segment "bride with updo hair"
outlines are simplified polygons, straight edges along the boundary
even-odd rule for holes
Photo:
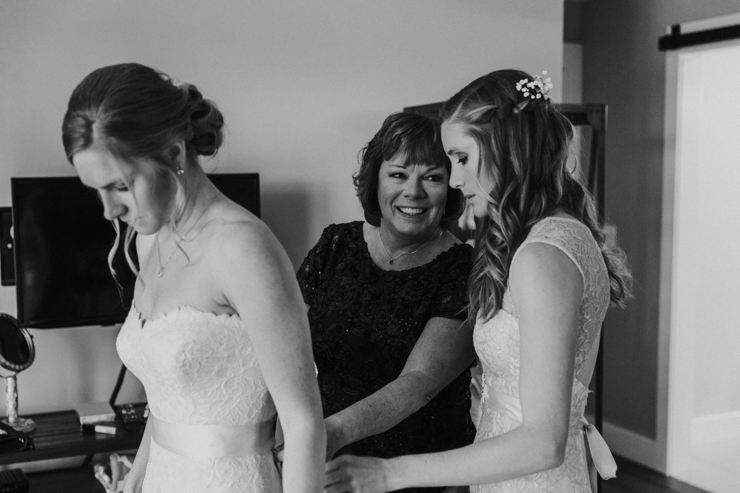
[[[216,105],[191,84],[179,83],[158,71],[133,62],[99,68],[83,79],[73,92],[62,124],[65,153],[84,184],[98,192],[106,216],[118,233],[113,253],[122,240],[129,266],[136,276],[132,306],[116,341],[121,361],[144,383],[150,411],[143,438],[124,486],[124,493],[253,492],[317,492],[322,489],[325,437],[319,393],[315,378],[307,316],[288,256],[263,221],[222,195],[200,167],[199,156],[215,156],[223,140],[223,117]],[[276,412],[280,417],[285,443],[281,478],[274,458]]]

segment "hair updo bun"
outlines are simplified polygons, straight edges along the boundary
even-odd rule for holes
[[[187,105],[192,135],[188,141],[197,155],[212,156],[217,152],[223,141],[222,127],[224,126],[224,121],[223,116],[215,103],[203,97],[199,90],[193,85],[188,84],[184,87],[188,95]]]
[[[197,155],[214,156],[223,141],[223,116],[214,103],[204,98],[196,86],[178,82],[158,70],[136,63],[124,63],[99,68],[87,75],[77,86],[71,95],[62,125],[62,139],[68,161],[72,164],[75,155],[94,146],[104,149],[116,157],[130,162],[141,161],[154,168],[157,172],[168,173],[177,185],[174,218],[180,219],[185,203],[184,185],[177,179],[177,163],[173,161],[172,146],[184,142],[186,162],[197,164]],[[130,248],[135,232],[135,228],[127,227],[125,231],[124,253],[132,271],[138,274],[138,268],[132,258]],[[120,221],[113,220],[117,233],[109,258],[113,258],[121,237]],[[109,261],[112,274],[116,275]]]
[[[203,98],[199,90],[193,85],[174,81],[164,73],[134,62],[100,68],[90,73],[75,89],[70,99],[63,123],[63,140],[67,157],[70,162],[75,154],[96,144],[103,146],[115,155],[128,159],[149,158],[169,168],[171,164],[166,157],[166,150],[175,143],[182,140],[186,143],[186,152],[188,160],[195,160],[198,155],[213,156],[223,142],[223,117],[214,102]]]

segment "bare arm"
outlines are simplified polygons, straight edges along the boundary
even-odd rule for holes
[[[461,327],[461,321],[446,318],[436,317],[429,320],[408,358],[399,377],[364,399],[326,419],[327,437],[327,459],[331,459],[340,448],[362,439],[388,430],[425,405],[441,390],[470,365],[475,355],[470,331]]]
[[[288,259],[282,247],[263,223],[253,223],[246,227],[228,226],[224,236],[228,239],[219,250],[217,272],[222,280],[227,301],[245,320],[266,383],[278,411],[285,439],[283,475],[283,491],[287,493],[320,491],[323,485],[323,472],[325,437],[318,386],[315,376],[309,330],[305,307]]]
[[[152,425],[149,419],[145,426],[144,432],[131,469],[125,478],[123,493],[140,493],[141,491],[148,461],[149,453],[151,443]],[[138,258],[142,259],[151,246],[154,235],[137,235],[136,240],[136,248]]]
[[[583,290],[583,281],[575,264],[560,250],[550,245],[535,243],[524,247],[512,267],[510,281],[513,300],[519,318],[520,336],[520,397],[523,421],[521,425],[510,432],[455,450],[439,453],[400,457],[388,460],[342,456],[327,465],[327,492],[354,491],[350,486],[361,486],[363,491],[386,491],[412,486],[436,486],[492,483],[515,478],[553,468],[562,463],[568,431],[575,348],[579,311]]]
[[[142,487],[148,461],[151,438],[151,431],[152,427],[150,419],[145,425],[145,429],[131,469],[125,477],[123,493],[141,493]]]

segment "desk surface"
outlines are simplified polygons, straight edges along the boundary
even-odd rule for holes
[[[104,493],[105,489],[95,477],[91,466],[28,474],[29,484],[29,493]]]
[[[34,450],[0,454],[0,465],[96,454],[136,449],[139,445],[143,432],[143,426],[130,426],[125,430],[121,424],[117,435],[108,435],[81,431],[79,420],[75,411],[65,411],[25,416],[34,420],[37,426],[36,430],[30,433],[34,443]]]

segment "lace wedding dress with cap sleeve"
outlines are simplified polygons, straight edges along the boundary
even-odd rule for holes
[[[583,417],[589,391],[588,386],[597,354],[601,328],[610,300],[610,283],[601,252],[589,229],[579,221],[570,218],[548,217],[533,226],[528,236],[512,259],[513,264],[519,251],[530,243],[538,242],[550,244],[560,249],[575,263],[583,278],[584,290],[580,311],[572,388],[570,423],[564,462],[559,467],[512,480],[491,484],[470,486],[471,493],[516,493],[544,492],[592,493],[593,475],[589,471],[585,436],[601,476],[614,476],[616,465],[600,435]],[[504,296],[502,308],[485,324],[480,318],[474,329],[474,344],[483,368],[481,406],[481,413],[477,427],[476,442],[503,434],[519,426],[522,419],[519,397],[520,337],[517,315],[508,288]]]

